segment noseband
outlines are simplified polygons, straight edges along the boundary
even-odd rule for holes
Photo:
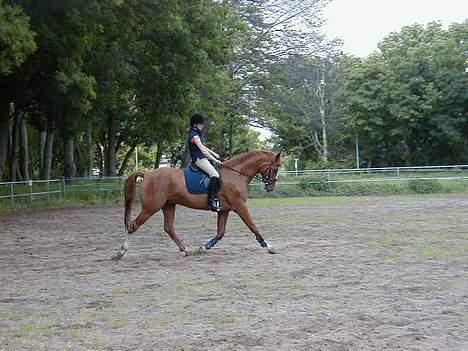
[[[277,170],[279,168],[273,169],[273,162],[271,162],[269,166],[266,168],[264,173],[269,172],[267,173],[269,174],[265,175],[262,173],[261,172],[262,176],[261,177],[255,176],[257,180],[258,179],[261,180],[266,186],[270,185],[274,185],[278,180],[278,178],[277,176],[273,178],[272,175],[273,170]]]

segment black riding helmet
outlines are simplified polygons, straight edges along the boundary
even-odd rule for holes
[[[192,114],[190,121],[190,126],[192,127],[197,124],[205,124],[207,119],[205,116],[200,113],[196,112],[197,113]]]

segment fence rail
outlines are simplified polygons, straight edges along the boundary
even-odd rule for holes
[[[69,194],[88,193],[115,192],[121,193],[123,177],[110,177],[98,178],[93,178],[54,179],[50,180],[34,180],[14,182],[0,182],[0,204],[5,203],[9,203],[14,207],[18,204],[23,204],[32,203],[36,201],[44,201],[49,202],[53,199],[64,200]]]
[[[291,170],[281,172],[278,183],[279,187],[291,185],[322,183],[329,185],[338,184],[396,182],[401,183],[413,180],[461,181],[464,185],[468,178],[468,165],[451,165],[445,166],[399,167],[352,169]],[[120,196],[125,178],[119,177],[92,177],[88,178],[59,179],[47,180],[33,180],[17,182],[0,182],[0,205],[14,206],[18,204],[26,204],[41,201],[62,200],[74,194],[87,193],[112,193]],[[251,186],[261,187],[261,183],[252,181]]]
[[[294,179],[303,178],[308,178],[319,177],[321,182],[338,183],[375,182],[421,180],[464,180],[468,179],[468,165],[449,165],[447,166],[430,166],[408,167],[396,167],[353,169],[331,169],[309,170],[291,170],[282,172],[282,175],[285,175],[291,185],[295,183]],[[315,183],[312,179],[311,183]]]
[[[468,172],[468,165],[447,165],[443,166],[417,166],[413,167],[409,166],[395,167],[367,168],[330,169],[292,170],[281,172],[290,175],[303,175],[321,173],[327,173],[340,174],[353,173],[358,174],[363,173],[367,174],[376,173],[395,173],[399,175],[402,172],[448,172],[461,171]]]

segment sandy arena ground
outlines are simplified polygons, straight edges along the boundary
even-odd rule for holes
[[[328,350],[468,350],[468,196],[443,195],[412,197],[371,197],[259,200],[250,202],[252,214],[264,236],[280,253],[272,256],[261,248],[237,215],[231,215],[226,236],[214,249],[201,256],[183,257],[162,229],[162,214],[155,215],[131,239],[129,253],[119,262],[110,261],[123,239],[122,206],[106,206],[51,210],[30,210],[0,215],[0,350],[58,350],[211,350]],[[196,248],[215,234],[216,215],[178,207],[176,228],[188,247]]]

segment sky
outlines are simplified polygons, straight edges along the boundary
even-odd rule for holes
[[[333,0],[324,11],[324,18],[327,22],[324,28],[325,32],[329,38],[339,37],[344,41],[343,51],[359,57],[366,57],[377,48],[377,43],[393,31],[399,31],[404,26],[416,23],[425,24],[431,21],[438,20],[446,27],[453,22],[462,22],[468,18],[468,0]]]

